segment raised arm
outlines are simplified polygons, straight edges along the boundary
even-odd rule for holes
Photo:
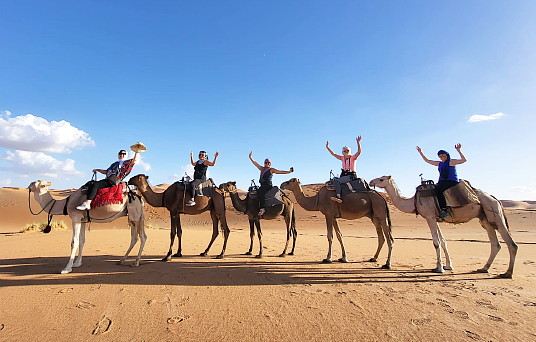
[[[357,146],[358,149],[357,152],[354,154],[355,158],[359,157],[362,151],[362,150],[360,142],[362,138],[363,137],[359,136],[356,138]]]
[[[326,147],[329,152],[335,157],[338,159],[341,159],[342,157],[342,156],[335,153],[330,149],[329,145],[329,141],[326,142]]]
[[[196,164],[193,158],[193,153],[191,150],[190,155],[191,165],[195,167],[195,163]]]
[[[457,150],[459,154],[461,159],[451,159],[450,162],[450,166],[452,166],[464,163],[467,161],[466,158],[461,151],[461,146],[463,146],[459,143],[455,145],[455,149]]]
[[[260,170],[262,170],[262,166],[257,163],[252,157],[253,152],[251,151],[249,154],[249,158],[254,165]]]
[[[439,161],[434,161],[430,160],[424,156],[420,147],[418,145],[416,148],[419,153],[425,162],[426,162],[432,165],[437,166],[439,165]]]
[[[208,166],[215,166],[216,164],[217,159],[219,155],[219,152],[216,152],[214,156],[214,160],[215,161],[211,162],[208,160],[207,160],[203,163]]]
[[[271,168],[271,173],[276,174],[289,174],[293,172],[294,170],[292,166],[289,171],[284,171],[278,170],[274,168]]]

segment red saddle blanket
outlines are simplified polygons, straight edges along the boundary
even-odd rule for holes
[[[110,204],[119,204],[123,203],[123,184],[121,183],[116,186],[105,188],[99,189],[94,200],[91,203],[91,208],[99,207]]]

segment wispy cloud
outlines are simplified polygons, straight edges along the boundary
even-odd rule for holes
[[[531,188],[527,187],[520,186],[512,188],[515,192],[518,192],[528,194],[536,194],[536,189]]]
[[[12,180],[8,178],[9,179],[4,179],[0,180],[0,187],[6,187],[11,186],[12,182]]]
[[[21,175],[36,175],[57,178],[61,175],[73,175],[78,176],[83,174],[75,169],[75,161],[71,159],[67,159],[63,161],[57,159],[44,153],[40,152],[16,151],[7,151],[5,155],[0,157],[2,159],[9,161],[11,166],[7,169]]]
[[[10,111],[0,112],[0,147],[18,150],[36,152],[70,153],[72,148],[76,148],[95,145],[93,139],[85,132],[73,126],[68,122],[64,120],[58,121],[49,121],[43,118],[29,114],[12,117]]]
[[[468,122],[479,122],[484,121],[495,120],[500,118],[504,116],[505,115],[501,112],[497,113],[488,115],[484,115],[476,114],[469,117]]]

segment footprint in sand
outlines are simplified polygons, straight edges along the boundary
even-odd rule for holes
[[[4,329],[5,325],[4,324],[0,324],[0,331]]]
[[[493,304],[492,306],[492,302],[488,300],[478,300],[476,301],[477,305],[486,307],[493,310],[497,310],[497,309]]]
[[[469,319],[469,316],[467,312],[463,311],[456,311],[452,312],[452,313],[459,318],[464,319]]]
[[[112,324],[112,320],[105,316],[97,323],[97,324],[95,328],[92,333],[94,335],[99,335],[107,333],[110,329]]]
[[[416,326],[423,325],[424,325],[431,322],[431,319],[427,318],[420,318],[418,319],[411,319],[410,322],[414,325],[418,325]]]
[[[167,323],[170,324],[176,324],[184,321],[189,317],[187,316],[174,316],[176,317],[171,317],[167,319]]]
[[[68,293],[73,291],[75,289],[71,288],[63,288],[65,289],[61,289],[61,290],[57,292],[60,293]]]
[[[95,307],[95,305],[91,303],[84,301],[80,301],[76,306],[77,308],[84,309],[91,309]]]
[[[483,339],[476,333],[466,330],[464,331],[467,336],[472,339],[478,341],[482,341]]]

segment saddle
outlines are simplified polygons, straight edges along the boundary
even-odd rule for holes
[[[275,205],[284,204],[283,199],[284,193],[276,186],[274,186],[266,193],[265,198],[265,203],[266,207],[275,206]],[[257,199],[257,191],[258,187],[254,186],[250,186],[248,190],[248,196],[252,199]]]
[[[447,206],[447,211],[449,211],[452,217],[453,212],[453,208],[461,207],[472,204],[481,204],[473,188],[467,180],[460,179],[458,184],[448,189],[443,192]],[[435,191],[436,186],[432,180],[423,180],[419,186],[416,189],[415,202],[420,201],[420,198],[429,197],[434,197],[437,212],[438,214],[440,210]]]
[[[350,193],[361,192],[367,192],[371,190],[368,184],[365,179],[361,178],[356,178],[341,184],[341,195],[343,196]],[[326,189],[334,191],[335,187],[333,183],[333,179],[332,179],[325,183]]]
[[[195,196],[200,196],[211,197],[212,193],[212,189],[216,187],[216,186],[212,178],[208,178],[207,180],[198,185],[195,190]],[[177,186],[179,190],[188,191],[190,187],[191,179],[188,177],[174,183],[173,186]]]

